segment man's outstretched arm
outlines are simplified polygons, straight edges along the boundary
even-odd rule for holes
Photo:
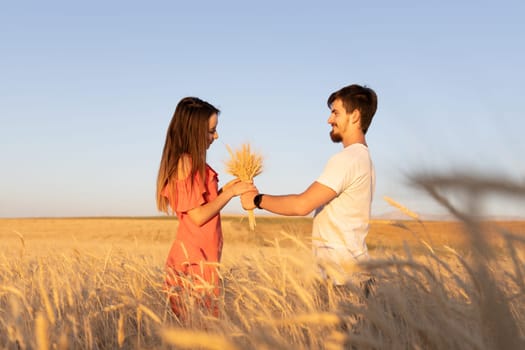
[[[281,215],[290,216],[303,216],[307,215],[317,208],[327,203],[331,200],[336,197],[336,192],[330,188],[317,182],[313,182],[302,194],[276,195],[263,194],[260,202],[259,207],[270,212]],[[255,209],[254,198],[257,193],[253,192],[242,194],[241,201],[244,209],[246,210]]]

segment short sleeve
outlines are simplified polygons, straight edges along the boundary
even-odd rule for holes
[[[342,172],[341,166],[341,162],[337,155],[335,155],[330,158],[323,171],[316,181],[321,184],[330,188],[339,194],[343,191],[344,180],[345,176]]]
[[[193,184],[190,176],[183,180],[175,180],[165,187],[162,193],[166,198],[167,196],[171,209],[176,213],[186,212],[201,205],[206,203],[205,196],[206,191],[201,179],[200,173],[195,174]]]

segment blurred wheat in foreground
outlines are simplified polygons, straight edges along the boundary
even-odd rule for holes
[[[35,234],[19,231],[15,233],[0,226],[0,237],[4,243],[0,249],[0,348],[15,349],[346,349],[525,349],[525,307],[524,234],[500,230],[501,245],[488,244],[482,226],[468,216],[464,216],[464,234],[472,241],[470,250],[461,252],[451,247],[429,247],[417,254],[407,246],[404,252],[386,251],[366,265],[376,280],[373,295],[365,298],[361,286],[349,283],[345,288],[336,288],[318,278],[308,244],[285,232],[269,246],[231,242],[221,270],[224,292],[220,299],[220,318],[209,317],[193,307],[188,318],[181,323],[171,313],[163,287],[163,261],[158,257],[163,250],[153,238],[149,244],[136,244],[137,238],[126,239],[126,232],[119,232],[120,240],[108,240],[95,244],[77,237],[57,239],[60,249]],[[149,234],[145,225],[143,236]]]
[[[228,145],[227,147],[230,157],[226,164],[228,173],[238,178],[243,181],[252,181],[255,176],[259,175],[262,171],[262,156],[259,155],[252,152],[249,144],[243,144],[239,149],[234,151]],[[249,224],[252,231],[255,227],[256,223],[253,210],[248,210]]]

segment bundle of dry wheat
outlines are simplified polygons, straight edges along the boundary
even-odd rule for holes
[[[232,150],[228,145],[226,146],[230,155],[230,159],[226,162],[227,172],[243,181],[252,181],[255,176],[259,175],[262,171],[262,156],[259,155],[252,152],[249,144],[244,144],[237,150]],[[256,224],[253,210],[248,210],[248,215],[250,228],[254,230]]]

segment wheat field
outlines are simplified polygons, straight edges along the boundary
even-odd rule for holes
[[[219,318],[211,317],[197,307],[192,308],[188,318],[181,322],[171,313],[163,286],[164,274],[163,265],[177,225],[174,218],[77,218],[49,219],[0,219],[0,347],[7,349],[340,349],[523,349],[525,329],[525,290],[523,241],[525,224],[521,222],[498,222],[474,223],[379,220],[372,222],[368,241],[373,258],[368,267],[376,281],[372,297],[365,298],[358,283],[337,289],[320,279],[311,257],[308,240],[311,218],[258,217],[256,231],[250,231],[246,217],[226,216],[223,220],[225,243],[221,273],[223,283]]]

